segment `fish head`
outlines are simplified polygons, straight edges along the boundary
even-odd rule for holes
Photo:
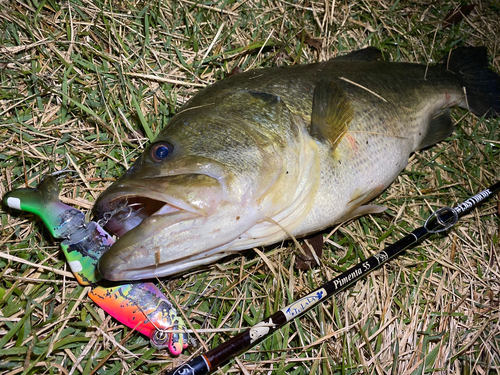
[[[293,168],[282,153],[289,154],[291,145],[297,147],[297,130],[291,124],[291,115],[277,97],[243,92],[225,95],[217,104],[188,108],[175,116],[158,137],[143,153],[128,171],[99,197],[94,207],[95,217],[107,221],[106,228],[120,237],[99,262],[99,271],[104,278],[111,280],[135,280],[174,274],[224,257],[241,235],[280,208],[290,196],[275,185]],[[290,181],[295,177],[290,173]]]

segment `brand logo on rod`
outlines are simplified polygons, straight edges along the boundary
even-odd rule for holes
[[[298,315],[313,305],[317,303],[326,296],[327,292],[323,288],[316,291],[304,297],[293,303],[287,307],[281,310],[286,317],[287,321],[294,319]]]

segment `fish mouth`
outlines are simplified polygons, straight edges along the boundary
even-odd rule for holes
[[[196,216],[208,216],[216,209],[222,199],[224,189],[219,181],[207,175],[199,174],[188,174],[164,177],[148,178],[133,180],[119,180],[110,186],[99,198],[94,207],[94,212],[97,218],[105,225],[106,229],[120,237],[140,224],[146,219],[153,216],[165,216],[180,211],[191,213]]]
[[[206,175],[194,174],[132,180],[118,180],[107,189],[99,198],[94,207],[94,213],[100,224],[107,230],[117,235],[118,239],[99,261],[99,270],[106,279],[115,280],[124,277],[128,278],[126,269],[120,270],[119,263],[123,264],[129,271],[135,268],[129,261],[120,263],[120,259],[135,258],[141,255],[147,255],[146,249],[141,244],[153,239],[160,233],[162,229],[183,221],[207,217],[216,210],[222,199],[223,188],[217,180]],[[135,272],[135,278],[142,278],[140,273]]]
[[[224,189],[219,181],[206,175],[183,175],[133,181],[119,180],[109,187],[99,198],[94,207],[94,213],[108,231],[115,233],[119,238],[101,258],[98,267],[100,274],[106,279],[114,281],[145,279],[175,274],[218,259],[228,254],[222,251],[252,223],[240,219],[248,215],[248,208],[222,200]]]
[[[106,201],[98,201],[99,205],[96,205],[94,209],[100,224],[104,226],[108,231],[113,233],[119,237],[132,230],[151,217],[164,217],[168,215],[172,216],[173,213],[186,212],[191,212],[193,216],[203,215],[198,212],[181,208],[179,204],[173,202],[168,195],[163,197],[146,189],[139,189],[133,192],[128,192],[116,193],[116,197],[110,198]]]

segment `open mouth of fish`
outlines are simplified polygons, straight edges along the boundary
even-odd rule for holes
[[[174,274],[218,259],[226,255],[224,250],[235,239],[253,225],[254,221],[238,220],[248,216],[249,208],[241,205],[235,205],[223,200],[224,187],[215,179],[202,174],[165,177],[124,182],[118,181],[106,190],[99,198],[94,208],[94,212],[105,228],[119,237],[113,246],[104,254],[99,263],[99,271],[103,277],[109,280],[137,280]]]
[[[106,228],[111,231],[119,237],[135,228],[145,220],[155,216],[159,216],[172,215],[174,213],[178,213],[183,209],[166,200],[159,200],[158,197],[153,198],[143,195],[124,195],[124,196],[109,203],[116,208],[104,214],[101,219]],[[197,214],[193,213],[194,217]]]

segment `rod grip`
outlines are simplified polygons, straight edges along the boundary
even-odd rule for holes
[[[207,361],[203,355],[200,355],[196,357],[178,367],[171,370],[162,374],[163,375],[202,375],[209,374],[210,370],[210,367]]]

